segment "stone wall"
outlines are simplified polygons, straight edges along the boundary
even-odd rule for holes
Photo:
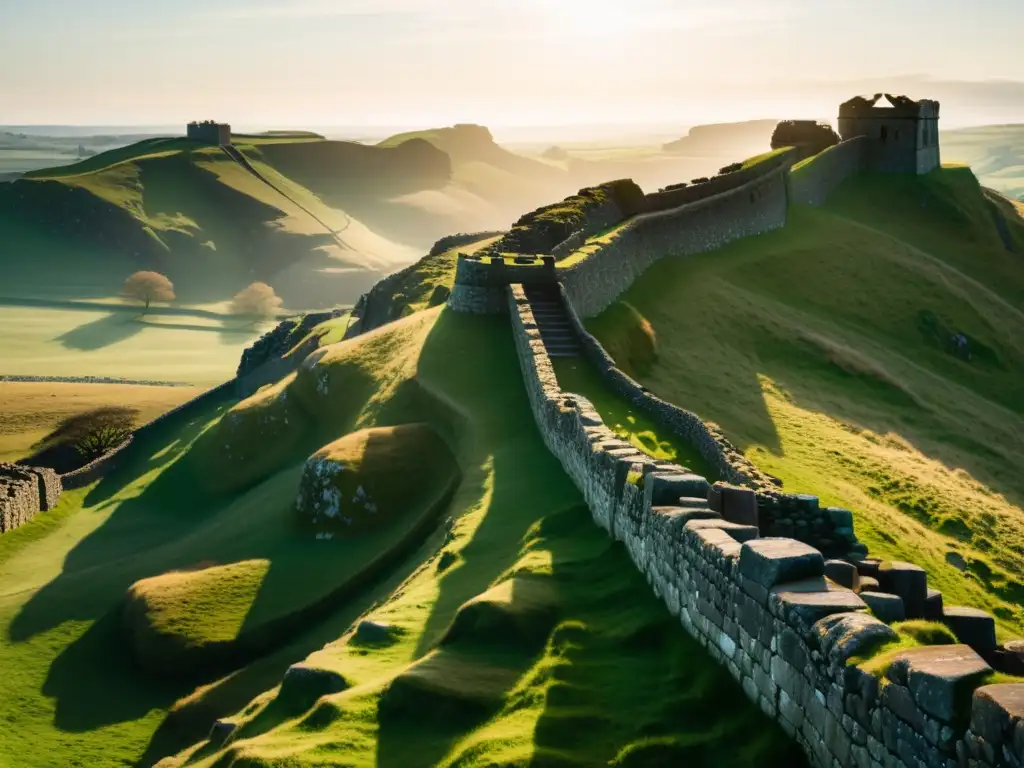
[[[790,199],[795,203],[819,206],[824,204],[831,193],[846,179],[866,169],[870,139],[863,137],[856,137],[842,142],[824,151],[802,166],[793,170],[790,175]]]
[[[264,334],[251,345],[243,351],[236,373],[236,378],[243,379],[258,369],[268,361],[281,357],[289,351],[318,325],[342,315],[344,311],[338,310],[312,313],[283,320],[272,329]]]
[[[567,240],[584,234],[588,236],[647,209],[645,196],[641,188],[629,179],[619,179],[579,190],[577,194],[527,213],[519,218],[505,235],[487,250],[488,254],[499,255],[504,253],[523,254],[550,254]]]
[[[1,463],[0,468],[0,533],[8,532],[28,522],[40,512],[48,511],[55,508],[62,490],[60,477],[51,469]]]
[[[781,162],[740,187],[671,210],[640,215],[624,227],[616,239],[572,266],[558,271],[559,277],[576,312],[583,317],[593,316],[601,312],[629,287],[652,264],[665,256],[693,254],[712,250],[734,240],[782,227],[786,223],[787,201],[787,164]]]
[[[160,428],[166,426],[168,421],[186,418],[216,403],[229,401],[235,396],[236,380],[232,379],[163,414],[134,430],[131,438],[117,447],[85,466],[59,477],[64,489],[82,488],[101,478],[124,462],[130,455],[131,448]]]
[[[420,267],[423,258],[406,267],[381,279],[365,294],[360,297],[352,311],[353,319],[344,337],[349,339],[367,332],[399,318],[404,305],[395,302],[395,295],[405,283],[406,279],[415,274]],[[474,233],[459,233],[442,238],[434,244],[425,258],[433,257],[457,247],[502,234],[493,230]]]
[[[706,181],[647,194],[645,198],[647,212],[665,211],[730,191],[745,185],[782,167],[787,167],[793,163],[797,156],[796,152],[780,152],[779,154],[747,168],[728,173],[720,173]]]
[[[467,256],[459,254],[453,291],[446,302],[456,312],[475,314],[502,314],[507,310],[506,287],[513,283],[555,283],[557,279],[554,256],[511,258],[484,256]]]
[[[430,249],[428,256],[436,256],[454,248],[474,243],[486,239],[504,234],[504,231],[482,231],[471,233],[458,233],[440,238]]]
[[[968,705],[961,700],[991,669],[977,653],[965,644],[913,649],[900,653],[882,681],[850,662],[854,655],[898,636],[889,626],[869,614],[863,598],[827,577],[823,554],[806,544],[786,538],[759,538],[756,526],[737,522],[711,508],[715,493],[704,478],[685,473],[681,467],[652,460],[612,434],[588,400],[560,389],[523,288],[513,284],[507,296],[516,346],[530,403],[543,440],[583,494],[597,524],[623,544],[657,596],[715,661],[725,666],[747,696],[801,745],[816,768],[953,768],[1020,768],[1024,759],[1024,685],[979,686]]]
[[[685,442],[695,447],[708,464],[728,483],[756,491],[760,533],[767,536],[786,536],[811,544],[831,556],[864,555],[866,551],[854,536],[849,510],[820,508],[816,496],[784,494],[779,490],[780,482],[764,473],[735,448],[716,425],[706,422],[695,414],[657,397],[618,368],[614,360],[595,337],[587,330],[562,289],[567,315],[580,341],[585,355],[611,391],[651,418],[654,422]]]

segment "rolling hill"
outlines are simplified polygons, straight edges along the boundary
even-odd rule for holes
[[[270,281],[291,307],[321,306],[350,302],[381,276],[416,257],[416,248],[378,235],[353,216],[329,206],[302,185],[278,171],[263,153],[266,148],[275,159],[290,159],[287,147],[301,155],[304,145],[318,146],[318,163],[331,165],[339,178],[351,173],[351,181],[378,205],[386,206],[389,195],[446,183],[450,170],[447,156],[427,145],[400,150],[380,150],[353,145],[354,153],[332,152],[336,143],[310,138],[255,137],[243,139],[228,151],[198,145],[183,139],[152,139],[107,152],[69,166],[33,172],[0,189],[0,234],[15,265],[15,283],[45,282],[52,274],[71,283],[107,269],[123,276],[131,265],[148,266],[168,274],[179,287],[179,296],[194,303],[224,299],[255,278]],[[104,252],[100,265],[78,255],[81,248]],[[367,177],[391,181],[372,188]]]
[[[947,167],[921,178],[865,175],[846,182],[823,209],[795,207],[785,228],[696,257],[664,260],[645,273],[612,309],[590,322],[594,332],[628,365],[631,330],[641,318],[658,341],[658,358],[636,378],[653,392],[722,426],[730,440],[763,470],[783,480],[787,491],[819,495],[823,502],[858,511],[857,532],[877,556],[908,560],[926,567],[932,584],[955,602],[987,607],[1009,633],[1024,632],[1024,489],[1018,469],[1024,459],[1024,399],[1020,384],[1024,369],[1024,221],[1005,200],[985,191],[966,167]],[[998,210],[1010,239],[1004,240],[992,217]],[[968,340],[964,349],[953,344],[958,333]]]

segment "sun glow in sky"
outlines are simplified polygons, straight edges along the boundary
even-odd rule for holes
[[[213,117],[251,126],[424,125],[470,121],[501,125],[604,123],[671,123],[786,115],[819,117],[831,115],[839,98],[884,87],[943,100],[944,116],[985,112],[986,119],[1024,120],[1024,57],[1020,53],[1024,4],[1019,0],[496,0],[93,0],[0,0],[0,124],[71,123],[113,125],[177,123],[195,117]]]

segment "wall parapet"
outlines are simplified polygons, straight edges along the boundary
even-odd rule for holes
[[[582,493],[596,522],[623,546],[673,616],[737,682],[744,694],[800,744],[815,768],[850,766],[877,768],[927,767],[1020,768],[1024,761],[1024,685],[980,685],[992,671],[984,659],[968,645],[923,647],[899,652],[882,680],[855,664],[856,655],[898,637],[894,630],[870,614],[864,597],[833,580],[837,561],[826,562],[822,553],[807,544],[788,538],[760,538],[756,526],[730,519],[728,504],[720,514],[708,502],[716,493],[706,480],[669,463],[653,460],[613,434],[589,401],[578,395],[562,392],[522,285],[512,285],[506,290],[513,335],[531,408],[543,440]],[[963,711],[962,694],[975,687],[968,712]],[[859,572],[862,563],[842,564]]]
[[[655,262],[669,255],[690,255],[713,250],[737,239],[767,232],[785,226],[788,203],[786,177],[789,165],[781,161],[769,164],[753,179],[729,190],[674,209],[639,215],[625,225],[615,239],[571,265],[558,270],[559,277],[575,310],[583,317],[591,317],[603,311]]]
[[[794,168],[790,174],[790,197],[793,202],[816,206],[822,206],[834,190],[848,178],[863,171],[867,167],[870,141],[867,137],[861,136],[840,142],[814,156],[798,167]]]
[[[657,192],[650,193],[645,196],[646,212],[656,212],[669,210],[734,190],[773,172],[781,168],[788,168],[795,160],[798,153],[794,150],[778,153],[746,168],[728,173],[721,173],[702,182],[667,189]]]

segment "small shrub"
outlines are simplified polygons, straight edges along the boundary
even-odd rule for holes
[[[742,170],[743,164],[739,162],[734,163],[722,167],[719,171],[720,174],[727,174]]]
[[[90,462],[127,441],[131,436],[138,413],[136,409],[120,406],[111,406],[96,409],[65,418],[38,446],[42,449],[47,449],[62,445],[71,445],[86,463]]]
[[[709,177],[699,177],[691,180],[691,183],[695,185],[705,183],[709,181]]]

